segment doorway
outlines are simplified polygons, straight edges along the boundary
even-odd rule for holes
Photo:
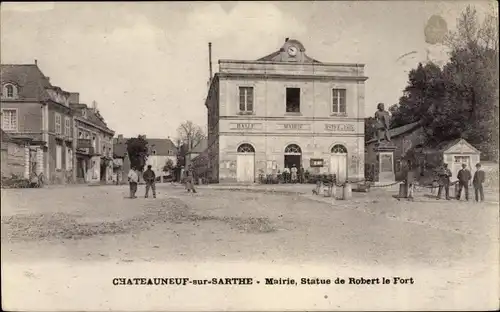
[[[331,150],[330,163],[330,174],[335,174],[336,178],[338,182],[345,182],[347,177],[347,150],[345,146],[338,144],[333,146]]]
[[[302,157],[301,149],[298,145],[294,144],[290,144],[285,148],[284,157],[284,164],[285,168],[292,168],[295,164],[295,166],[298,170],[301,166],[301,155]]]
[[[237,169],[236,176],[237,182],[246,183],[255,183],[255,149],[249,144],[244,143],[240,145],[237,150]]]

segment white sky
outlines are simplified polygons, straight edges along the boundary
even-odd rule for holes
[[[371,116],[378,102],[385,102],[387,107],[397,102],[407,81],[407,71],[425,58],[424,26],[427,20],[432,14],[440,14],[447,22],[449,28],[454,28],[457,16],[471,3],[481,12],[490,8],[487,1],[383,1],[355,2],[325,1],[321,2],[181,2],[56,3],[1,3],[1,63],[8,64],[38,63],[44,74],[50,77],[53,84],[71,92],[79,92],[81,101],[90,105],[94,99],[111,129],[126,136],[145,134],[149,137],[175,137],[178,124],[187,119],[206,127],[206,110],[203,104],[207,89],[208,69],[208,41],[213,42],[213,64],[216,73],[218,59],[234,59],[253,60],[276,51],[287,37],[297,39],[305,45],[307,54],[319,61],[341,63],[366,63],[366,113]],[[403,53],[418,51],[403,61],[396,61]]]

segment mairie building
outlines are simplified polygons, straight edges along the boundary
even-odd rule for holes
[[[257,60],[219,60],[219,70],[210,81],[208,94],[205,103],[208,114],[207,175],[211,182],[220,183],[232,182],[251,183],[256,182],[260,174],[272,174],[291,166],[302,167],[312,173],[335,173],[338,180],[355,180],[364,178],[364,117],[365,77],[363,64],[325,63],[309,57],[303,44],[296,40],[287,39],[279,50]]]

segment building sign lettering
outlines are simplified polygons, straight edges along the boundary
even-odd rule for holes
[[[310,129],[310,125],[308,124],[292,123],[288,123],[290,124],[278,124],[277,127],[278,129],[285,130],[308,130]]]
[[[262,125],[263,124],[257,123],[231,123],[230,126],[231,129],[236,130],[254,130],[261,129]]]
[[[355,126],[352,124],[325,124],[325,130],[337,132],[354,132],[355,130]]]
[[[297,130],[301,130],[302,128],[302,124],[284,124],[284,128],[286,129]]]
[[[237,129],[253,129],[254,125],[255,124],[247,123],[239,123],[237,124],[236,125]]]
[[[310,167],[323,167],[324,165],[324,160],[322,159],[310,159]]]

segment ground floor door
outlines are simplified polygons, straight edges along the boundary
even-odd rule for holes
[[[107,181],[107,168],[106,161],[100,160],[102,161],[100,165],[100,180],[103,181]]]
[[[338,182],[345,182],[345,181],[347,177],[347,154],[342,154],[338,153],[340,154],[332,154],[330,157],[330,174],[335,174]]]
[[[300,168],[301,164],[301,155],[285,155],[284,158],[284,165],[285,167],[290,169],[294,166],[298,169]]]
[[[250,153],[237,154],[237,182],[254,183],[255,179],[255,154]]]

